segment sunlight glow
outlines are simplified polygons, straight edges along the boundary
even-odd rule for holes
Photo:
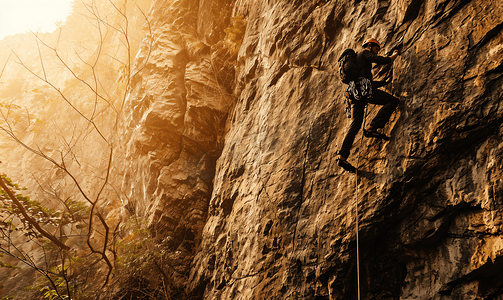
[[[56,23],[65,21],[70,11],[73,0],[0,0],[0,40],[6,36],[33,31],[34,32],[53,32],[56,28]]]

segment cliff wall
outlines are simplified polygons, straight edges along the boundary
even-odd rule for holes
[[[398,0],[386,1],[221,1],[159,0],[153,5],[151,29],[136,60],[139,71],[126,107],[124,144],[125,185],[127,207],[148,217],[152,228],[170,241],[170,246],[185,259],[184,272],[190,273],[187,290],[201,299],[355,299],[358,285],[363,299],[497,299],[503,295],[502,152],[503,3],[499,1]],[[391,76],[393,82],[383,88],[401,100],[385,131],[393,137],[387,142],[357,137],[349,160],[360,168],[357,176],[346,173],[336,166],[335,157],[346,130],[342,84],[337,73],[337,58],[346,47],[361,50],[360,45],[369,37],[376,37],[383,46],[382,54],[398,45],[401,52],[392,69],[374,69],[376,77]],[[369,104],[367,123],[379,109]],[[358,225],[359,259],[355,245]]]

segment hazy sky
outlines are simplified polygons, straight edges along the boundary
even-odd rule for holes
[[[65,21],[66,17],[69,13],[73,0],[0,0],[0,39],[3,39],[5,36],[32,31],[51,32],[56,29],[55,22],[61,21]]]

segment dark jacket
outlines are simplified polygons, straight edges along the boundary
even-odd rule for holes
[[[389,64],[393,61],[388,57],[379,56],[366,49],[357,54],[356,60],[359,70],[359,77],[364,77],[372,81],[373,77],[372,72],[372,62],[380,65]]]

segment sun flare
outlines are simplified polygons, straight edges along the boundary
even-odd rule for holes
[[[0,40],[9,35],[30,32],[53,32],[56,28],[56,24],[60,22],[64,22],[70,11],[73,0],[0,0]]]

